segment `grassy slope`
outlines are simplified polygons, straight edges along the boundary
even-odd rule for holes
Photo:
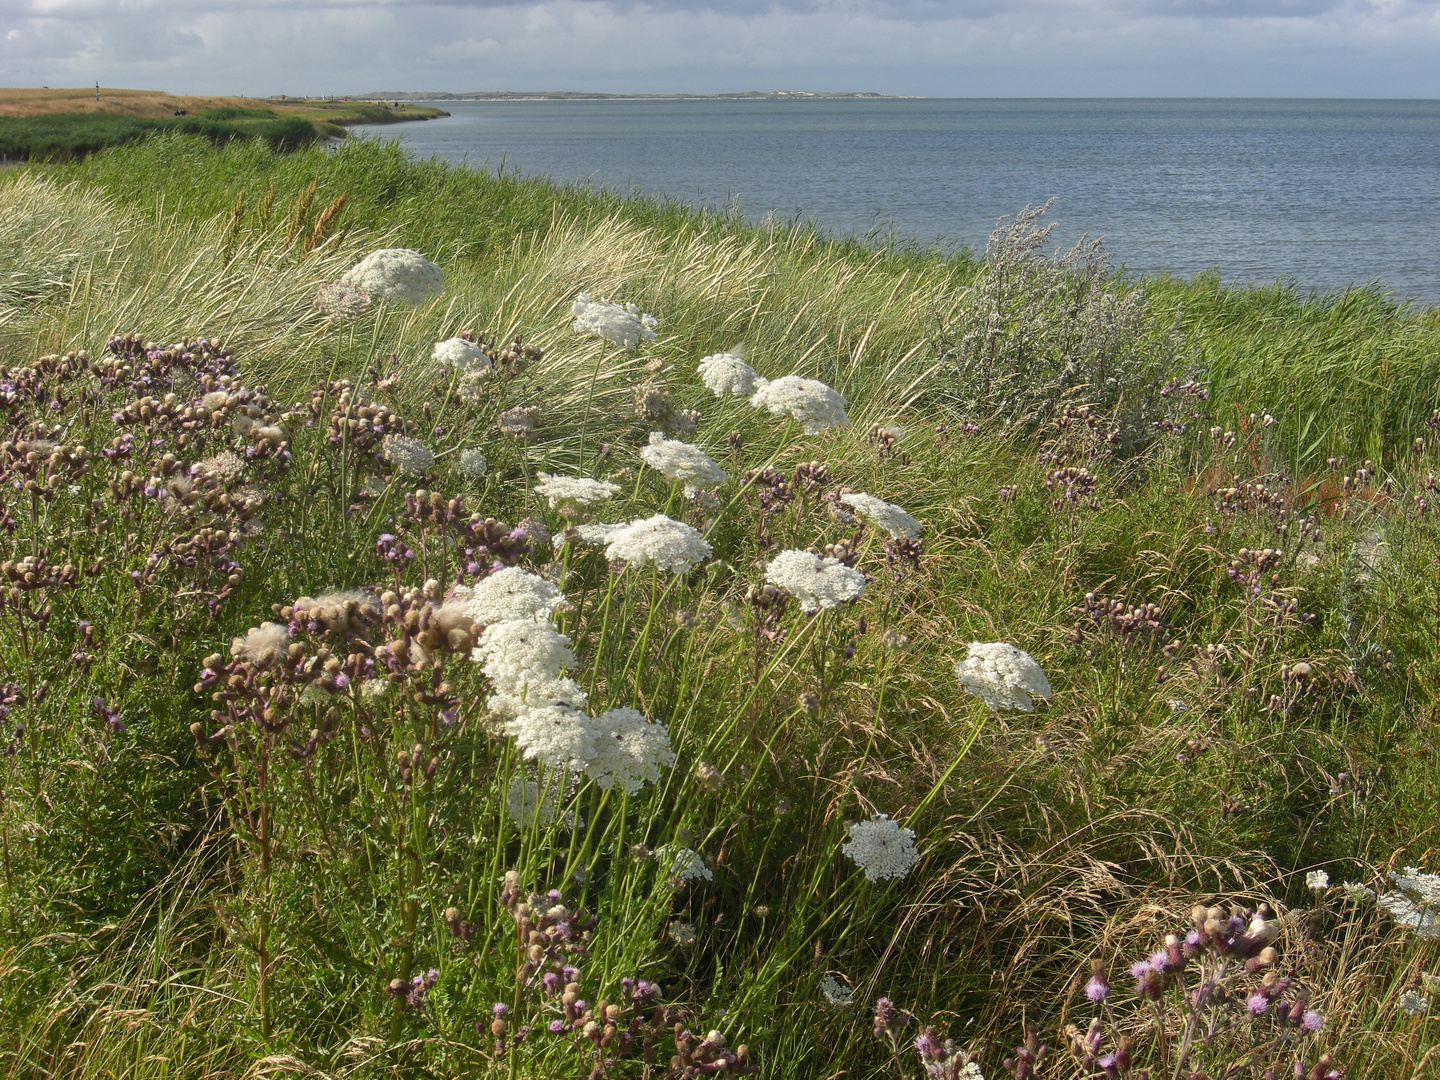
[[[567,625],[604,701],[636,699],[670,722],[682,763],[638,807],[653,843],[686,830],[715,861],[717,885],[670,902],[616,859],[618,816],[589,792],[578,809],[595,827],[561,867],[524,844],[486,847],[483,867],[438,850],[420,939],[428,957],[449,955],[437,912],[458,899],[486,931],[503,926],[490,897],[497,870],[516,864],[537,882],[578,865],[606,867],[591,901],[630,930],[602,933],[594,968],[615,974],[635,963],[760,1047],[768,1076],[883,1069],[863,1022],[815,1006],[816,946],[828,968],[950,1026],[996,1076],[1023,1012],[1053,1028],[1092,954],[1123,965],[1174,926],[1190,895],[1273,895],[1304,907],[1303,870],[1327,864],[1336,880],[1361,876],[1399,847],[1416,863],[1433,847],[1436,593],[1434,525],[1401,513],[1434,461],[1409,449],[1434,405],[1435,313],[1399,311],[1371,292],[1306,303],[1289,290],[1220,290],[1212,280],[1149,287],[1162,323],[1179,308],[1193,366],[1207,371],[1213,390],[1191,433],[1268,410],[1278,422],[1227,447],[1176,442],[1135,470],[1103,465],[1095,508],[1057,514],[1033,444],[986,422],[974,438],[934,439],[944,381],[926,341],[955,311],[976,268],[967,260],[828,242],[808,229],[744,226],[730,216],[416,163],[372,144],[290,156],[164,138],[54,172],[109,193],[116,203],[42,189],[10,202],[57,256],[43,275],[0,264],[5,363],[134,329],[159,339],[214,332],[287,401],[332,370],[358,376],[377,355],[401,357],[394,406],[446,429],[441,445],[479,445],[495,464],[479,505],[511,521],[530,509],[522,478],[538,469],[612,468],[579,458],[582,432],[614,444],[620,469],[647,428],[631,411],[636,386],[654,384],[705,414],[698,439],[735,474],[765,461],[827,460],[838,482],[901,503],[931,528],[921,569],[896,582],[877,546],[867,550],[869,630],[850,664],[836,657],[854,618],[791,627],[757,698],[747,634],[730,626],[757,576],[754,509],[737,502],[712,534],[723,568],[681,587],[662,607],[700,615],[651,641],[649,589],[590,566],[568,589],[581,599]],[[204,710],[186,689],[200,658],[299,593],[383,579],[372,544],[386,511],[353,528],[331,511],[325,448],[300,434],[300,460],[268,525],[290,539],[245,548],[249,584],[212,622],[192,605],[140,603],[122,575],[142,552],[114,550],[115,574],[67,601],[36,670],[55,673],[56,695],[36,715],[47,752],[12,761],[6,827],[31,837],[5,890],[13,957],[3,981],[11,1075],[239,1074],[259,1055],[295,1054],[327,1072],[349,1069],[348,1040],[385,1032],[391,954],[365,937],[387,887],[339,858],[292,866],[277,1042],[258,1046],[251,1013],[213,1002],[252,1000],[253,969],[217,939],[213,904],[248,888],[217,873],[215,800],[185,727]],[[1277,542],[1266,514],[1225,512],[1193,489],[1197,471],[1326,473],[1326,455],[1374,458],[1398,488],[1391,514],[1357,499],[1325,528],[1319,563],[1287,562],[1278,586],[1318,618],[1305,628],[1256,611],[1224,573],[1238,549]],[[1349,916],[1346,949],[1329,920],[1306,967],[1352,1075],[1409,1076],[1431,1043],[1393,1012],[1400,986],[1435,954]],[[849,430],[799,441],[739,403],[715,403],[691,375],[695,358],[741,341],[766,375],[798,369],[842,387],[853,404]],[[447,269],[447,296],[415,311],[381,311],[339,331],[308,307],[314,286],[379,242],[419,247]],[[524,333],[550,354],[534,378],[500,384],[496,402],[475,410],[438,391],[425,361],[431,342],[467,327]],[[949,666],[971,638],[1013,640],[1036,654],[1058,689],[1039,715],[994,717],[959,692]],[[504,962],[450,963],[412,1053],[441,1073],[477,1066],[473,1019],[504,987]],[[913,818],[927,858],[904,885],[869,891],[835,853],[844,824],[875,809]],[[568,333],[567,301],[581,288],[632,299],[663,318],[656,374]],[[1088,591],[1158,604],[1182,644],[1173,659],[1096,634],[1071,645],[1072,611]],[[284,250],[285,207],[316,176],[315,206],[348,193],[349,233],[309,258]],[[466,801],[445,802],[478,835],[504,829],[498,806],[513,763],[484,742],[467,747],[489,763]],[[844,533],[813,503],[774,516],[768,528],[783,546],[835,541]],[[542,434],[524,457],[491,426],[495,407],[542,402]],[[107,629],[92,673],[65,674],[75,619],[101,610]],[[631,473],[615,517],[654,511],[666,490]],[[132,723],[124,736],[98,729],[86,703],[97,693],[119,703]],[[658,945],[667,914],[701,926],[695,950]],[[907,462],[865,437],[874,423],[899,421]],[[711,795],[691,778],[698,760],[719,762],[729,782]],[[247,193],[229,267],[222,214]],[[1378,529],[1391,554],[1372,572],[1357,559]],[[882,629],[909,634],[911,649],[892,654],[879,641]],[[1319,676],[1298,689],[1284,673],[1303,658]],[[0,655],[6,673],[27,669],[12,637]],[[447,493],[467,485],[445,465],[432,484]],[[37,527],[57,537],[69,528],[63,507]],[[272,225],[257,216],[271,187],[277,192]],[[822,698],[817,716],[795,704],[802,691]],[[724,449],[732,429],[746,440],[738,459]],[[605,606],[586,590],[618,588]],[[147,1009],[138,1025],[113,1009]]]

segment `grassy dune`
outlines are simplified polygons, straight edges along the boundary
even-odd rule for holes
[[[767,1077],[921,1076],[914,1035],[931,1024],[992,1079],[1029,1069],[1057,1078],[1105,1074],[1067,1044],[1097,1016],[1105,1052],[1130,1039],[1128,1075],[1323,1075],[1424,1077],[1436,1063],[1434,1021],[1400,1008],[1440,964],[1436,946],[1339,884],[1394,890],[1390,868],[1434,868],[1440,529],[1434,519],[1437,316],[1365,290],[1313,301],[1288,288],[1228,289],[1212,278],[1122,287],[1093,254],[1056,262],[1035,234],[1014,230],[984,258],[830,240],[814,229],[417,162],[369,141],[292,154],[165,135],[61,167],[7,174],[0,189],[0,360],[13,387],[0,414],[5,704],[0,1061],[7,1076],[641,1076],[649,1037],[657,1075],[707,1075],[723,1051]],[[473,513],[529,531],[504,557],[555,581],[590,711],[630,706],[663,723],[677,759],[633,793],[536,769],[488,714],[491,681],[458,645],[393,668],[387,691],[286,689],[261,712],[241,709],[261,665],[212,686],[201,669],[230,662],[232,640],[327,590],[390,589],[395,612],[348,631],[294,630],[297,665],[388,650],[440,607]],[[1153,1004],[1135,996],[1128,968],[1189,927],[1194,903],[1272,908],[1275,962],[1201,967],[1244,1001],[1269,973],[1294,977],[1274,994],[1324,1018],[1319,1031],[1216,1004],[1213,1026],[1192,1027],[1174,971]],[[584,1001],[615,1004],[640,1041],[596,1048],[559,1001],[515,975],[527,955],[500,892],[506,872],[597,917],[582,959],[555,930],[535,962],[573,961]],[[587,519],[615,523],[664,513],[702,529],[715,556],[686,575],[616,565],[565,530],[578,519],[533,492],[539,472],[610,478],[620,489]],[[760,375],[818,378],[846,395],[849,425],[812,434],[737,397],[715,398],[695,374],[698,358],[740,345]],[[380,246],[418,248],[445,270],[445,293],[416,306],[377,301],[347,321],[317,311],[316,288]],[[813,616],[759,588],[776,553],[828,545],[869,576],[861,599]],[[955,675],[971,641],[1009,641],[1034,656],[1054,691],[1034,712],[991,711]],[[329,439],[345,378],[436,455],[422,477],[402,474],[357,435]],[[279,434],[195,409],[206,372],[108,340],[132,332],[154,342],[218,340],[231,361],[208,360]],[[852,825],[883,812],[913,831],[920,860],[901,879],[871,882],[841,849]],[[638,458],[650,431],[668,426],[717,460],[730,478],[694,501]],[[631,352],[573,330],[578,292],[627,300],[659,318],[656,339]],[[465,331],[497,341],[497,371],[477,388],[431,360],[434,343]],[[845,489],[898,503],[924,525],[918,551],[847,515]],[[626,995],[625,977],[657,982],[692,1040]],[[555,786],[552,814],[509,812],[525,781]],[[15,374],[41,357],[83,351],[89,369]],[[696,851],[708,877],[676,882],[676,849]],[[876,1037],[869,1008],[883,994],[904,1014]],[[1085,997],[1093,960],[1114,984],[1103,1008]],[[498,353],[517,335],[544,354],[522,367]],[[504,433],[501,413],[533,408],[528,438]],[[27,557],[80,569],[54,580]]]

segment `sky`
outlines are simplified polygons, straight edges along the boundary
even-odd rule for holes
[[[377,91],[578,90],[630,93],[797,89],[944,96],[1189,96],[1440,97],[1440,0],[690,0],[543,0],[535,3],[393,0],[0,0],[0,86],[103,86],[166,90],[174,93],[336,95]]]

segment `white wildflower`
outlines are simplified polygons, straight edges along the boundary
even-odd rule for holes
[[[418,304],[432,295],[443,292],[443,274],[439,266],[410,249],[392,248],[374,251],[349,270],[341,279],[342,283],[353,285],[382,300]]]
[[[485,475],[488,469],[488,462],[483,452],[475,448],[468,448],[461,451],[458,458],[458,467],[461,474],[471,479],[477,479]]]
[[[711,556],[713,551],[698,530],[687,524],[676,521],[663,514],[658,514],[646,519],[633,521],[610,536],[606,549],[606,557],[612,560],[622,560],[637,570],[651,564],[661,571],[683,573]]]
[[[546,623],[523,619],[490,624],[486,627],[471,656],[479,664],[498,694],[519,697],[524,696],[528,686],[542,684],[559,679],[565,671],[574,667],[576,661],[569,638],[557,632]]]
[[[971,642],[966,660],[956,663],[955,671],[962,687],[966,692],[979,697],[994,711],[1011,710],[1034,712],[1034,699],[1048,700],[1053,692],[1043,671],[1029,654],[1007,643],[993,643]]]
[[[1311,890],[1315,890],[1319,891],[1328,889],[1330,882],[1329,874],[1323,870],[1310,871],[1306,875],[1306,887]]]
[[[821,992],[827,1004],[840,1008],[844,1008],[853,1004],[853,990],[828,973],[822,977],[820,985]]]
[[[195,468],[200,473],[226,483],[237,478],[243,473],[245,466],[244,459],[232,451],[226,450],[200,461]]]
[[[317,308],[325,315],[342,319],[358,317],[370,305],[371,295],[363,289],[342,281],[319,285],[315,301]]]
[[[1430,1004],[1429,998],[1413,990],[1406,990],[1400,995],[1398,1003],[1400,1009],[1408,1015],[1414,1017],[1428,1012]]]
[[[233,639],[230,651],[232,656],[247,663],[268,666],[279,659],[288,639],[289,634],[287,626],[283,623],[268,622],[247,631],[246,637]]]
[[[713,873],[706,865],[702,856],[690,848],[678,844],[670,843],[658,848],[655,853],[658,865],[669,868],[664,872],[669,876],[685,882],[713,880]]]
[[[1399,889],[1377,897],[1377,904],[1399,924],[1411,928],[1419,936],[1430,939],[1440,939],[1440,918],[1436,918],[1440,905],[1440,874],[1426,873],[1415,867],[1406,867],[1404,872],[1390,871],[1390,877]]]
[[[595,756],[595,734],[587,716],[577,710],[562,704],[550,704],[537,707],[524,707],[502,725],[505,734],[515,738],[526,759],[539,761],[550,768],[580,773]]]
[[[571,502],[583,507],[595,502],[611,497],[619,491],[619,487],[612,482],[583,477],[564,477],[540,472],[538,476],[541,482],[534,488],[535,493],[547,498],[549,507],[553,509],[562,502]]]
[[[317,706],[327,704],[333,696],[331,692],[316,684],[312,683],[306,685],[299,696],[299,704],[307,706]]]
[[[415,475],[422,475],[434,465],[434,454],[425,444],[411,437],[392,433],[385,436],[382,445],[381,455],[400,472]]]
[[[519,567],[508,567],[484,579],[472,588],[456,589],[456,595],[465,601],[465,613],[473,620],[485,626],[515,620],[547,621],[552,611],[564,600],[563,594],[549,581]]]
[[[1375,900],[1376,894],[1374,890],[1359,882],[1345,882],[1340,886],[1350,901],[1357,903]]]
[[[387,679],[377,677],[366,680],[360,684],[360,691],[361,697],[368,701],[375,701],[384,697],[389,691],[391,684]]]
[[[566,676],[554,679],[534,679],[526,682],[522,693],[514,694],[494,693],[485,701],[490,721],[502,730],[528,709],[557,706],[576,711],[583,710],[589,695],[571,678]]]
[[[446,367],[461,373],[486,374],[493,370],[493,362],[477,344],[462,337],[452,337],[436,343],[432,353],[432,360]]]
[[[729,352],[708,355],[699,361],[698,371],[705,386],[714,393],[716,397],[722,398],[729,394],[749,398],[768,382],[738,355]]]
[[[677,945],[686,946],[694,944],[696,937],[696,930],[694,924],[677,921],[669,924],[668,935]]]
[[[868,881],[873,882],[887,878],[903,879],[920,857],[914,843],[915,834],[911,829],[904,828],[884,814],[877,814],[869,820],[852,824],[849,830],[849,839],[842,846],[842,852],[850,858],[863,870]]]
[[[614,535],[627,527],[626,523],[595,523],[577,525],[576,529],[582,542],[592,547],[602,547],[608,544]]]
[[[522,828],[529,828],[536,824],[544,826],[555,820],[558,814],[555,796],[559,785],[547,783],[547,789],[542,793],[539,783],[521,774],[517,774],[508,785],[505,798],[507,814],[514,823]]]
[[[919,539],[922,527],[920,522],[900,507],[864,493],[843,494],[840,498],[841,502],[894,538]]]
[[[651,432],[648,444],[639,451],[642,461],[674,483],[683,483],[686,497],[693,497],[698,487],[718,485],[727,479],[727,474],[717,463],[697,447],[678,440],[669,440],[660,432]]]
[[[760,386],[749,400],[754,407],[767,409],[774,415],[789,415],[801,423],[806,434],[816,434],[828,428],[848,425],[845,397],[824,383],[794,375],[789,375]]]
[[[638,711],[630,708],[616,708],[603,713],[591,722],[596,738],[595,754],[583,771],[603,789],[618,786],[627,793],[633,794],[647,783],[659,782],[660,769],[674,765],[675,757],[665,725],[650,720]]]
[[[593,302],[589,294],[583,292],[578,294],[572,308],[576,321],[573,328],[575,332],[598,336],[613,344],[626,349],[634,349],[642,341],[655,341],[656,318],[643,312],[633,303],[620,304],[610,302],[604,298]]]
[[[823,559],[808,551],[790,549],[781,552],[766,567],[765,581],[788,592],[799,601],[803,610],[809,612],[836,607],[840,604],[858,599],[865,590],[865,575],[832,557]]]

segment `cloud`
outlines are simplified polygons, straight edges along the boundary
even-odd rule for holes
[[[455,0],[0,0],[0,66],[11,84],[101,83],[214,93],[354,93],[377,89],[592,89],[612,92],[831,89],[934,95],[1236,95],[1439,96],[1440,0],[723,0],[543,0],[537,3]]]

